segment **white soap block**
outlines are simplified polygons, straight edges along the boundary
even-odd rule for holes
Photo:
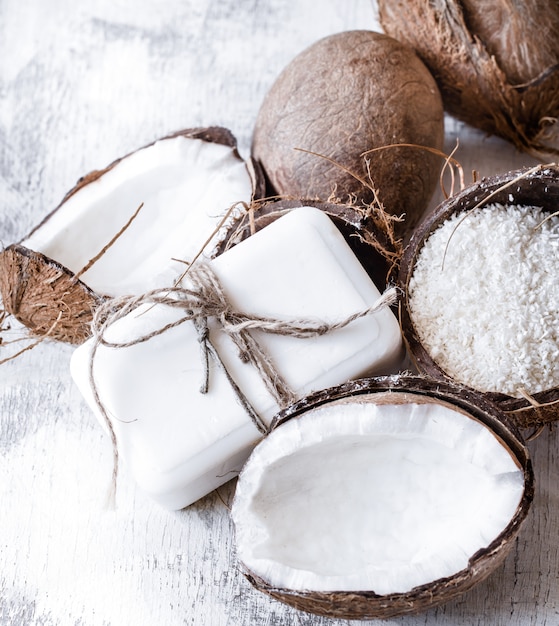
[[[223,371],[211,361],[209,392],[205,394],[199,392],[204,372],[196,329],[189,321],[141,343],[125,348],[98,347],[94,362],[95,385],[116,433],[120,455],[130,467],[138,485],[161,504],[172,509],[185,507],[235,476],[262,435],[244,410]],[[337,322],[374,304],[381,295],[331,220],[317,208],[302,207],[292,211],[209,263],[220,281],[230,304],[240,312],[287,320],[304,318],[320,322]],[[277,370],[297,397],[362,376],[393,373],[400,367],[403,351],[399,324],[390,309],[385,308],[320,337],[297,338],[250,330]],[[210,338],[229,372],[263,422],[269,424],[279,408],[252,365],[242,363],[232,339],[210,319]],[[146,305],[110,326],[107,339],[123,341],[139,337],[180,318],[183,312],[164,305]],[[91,388],[89,369],[92,340],[75,350],[71,364],[72,377],[94,411],[100,416]]]

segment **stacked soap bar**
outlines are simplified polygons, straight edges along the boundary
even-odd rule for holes
[[[208,393],[199,392],[204,373],[197,330],[189,321],[127,348],[97,347],[93,364],[95,386],[117,437],[120,457],[128,464],[139,486],[166,508],[182,509],[235,476],[262,435],[242,405],[224,371],[211,360]],[[333,323],[373,305],[381,295],[331,220],[318,209],[301,206],[208,263],[219,280],[231,307],[244,313],[284,320],[302,319]],[[362,376],[393,373],[399,369],[403,350],[399,324],[391,310],[387,307],[324,335],[304,338],[271,334],[261,330],[250,331],[281,376],[297,397]],[[235,343],[214,320],[210,320],[210,338],[227,370],[261,420],[268,425],[279,408],[254,366],[241,361]],[[146,305],[116,322],[110,328],[105,338],[117,342],[135,340],[179,319],[183,312],[163,304]],[[75,383],[98,416],[90,376],[91,339],[73,353],[71,368]]]

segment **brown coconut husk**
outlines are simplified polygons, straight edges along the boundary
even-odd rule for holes
[[[43,255],[16,244],[10,246],[0,253],[0,288],[4,308],[28,329],[33,336],[41,337],[48,334],[50,338],[76,345],[80,344],[88,338],[94,309],[103,301],[103,297],[96,294],[84,283],[75,279],[71,271]]]
[[[61,203],[30,231],[22,241],[11,245],[0,252],[0,293],[5,311],[27,327],[32,336],[50,338],[78,346],[91,336],[90,326],[93,313],[97,306],[106,299],[106,295],[96,293],[79,278],[126,229],[131,220],[115,236],[98,255],[76,274],[55,260],[25,247],[22,243],[49,220],[72,196],[88,185],[94,183],[132,153],[128,153],[100,170],[95,170],[80,178],[74,187],[66,193]],[[171,139],[180,136],[228,146],[233,149],[237,157],[241,160],[234,135],[225,127],[214,127],[185,129],[166,136],[161,139]],[[265,182],[259,167],[251,161],[246,161],[253,183],[253,198],[263,197],[265,191]],[[154,142],[142,147],[151,147]]]
[[[494,404],[481,394],[448,382],[442,382],[415,376],[401,375],[360,379],[313,394],[299,401],[279,414],[271,427],[276,428],[288,420],[302,416],[305,412],[329,403],[341,403],[367,400],[373,402],[398,402],[438,401],[449,404],[480,421],[494,433],[510,451],[524,474],[525,487],[523,496],[513,517],[502,533],[485,548],[472,555],[466,568],[452,576],[417,587],[407,592],[379,595],[371,591],[314,592],[285,589],[273,587],[242,565],[243,572],[251,584],[261,591],[282,602],[304,611],[333,618],[348,619],[383,619],[422,612],[458,597],[481,582],[500,565],[512,548],[522,525],[528,514],[534,495],[534,473],[527,449],[515,424]]]
[[[559,167],[555,165],[543,165],[532,168],[526,168],[482,179],[459,192],[440,204],[415,231],[404,253],[396,282],[401,292],[400,311],[402,331],[411,357],[419,372],[436,380],[452,380],[450,376],[435,362],[421,341],[410,314],[408,287],[413,274],[415,262],[421,248],[432,233],[453,214],[463,213],[490,203],[511,204],[541,207],[543,211],[551,214],[556,212],[559,205]],[[559,420],[559,387],[532,394],[526,393],[524,397],[518,398],[499,393],[489,392],[483,394],[512,417],[521,428],[537,428]]]
[[[518,2],[471,0],[378,0],[379,20],[386,33],[412,46],[432,73],[440,89],[445,108],[450,114],[488,133],[497,135],[511,142],[519,149],[537,156],[559,154],[557,119],[559,115],[559,6],[555,0],[526,0]]]

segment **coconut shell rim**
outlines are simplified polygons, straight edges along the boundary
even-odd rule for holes
[[[373,281],[381,291],[387,284],[388,278],[397,260],[390,261],[389,257],[399,260],[401,253],[389,240],[385,233],[379,232],[367,207],[339,201],[325,201],[315,198],[299,198],[278,196],[254,201],[251,206],[254,210],[252,223],[248,213],[236,216],[226,227],[223,235],[214,252],[215,257],[251,236],[251,224],[255,225],[255,231],[262,229],[291,210],[304,206],[308,206],[320,209],[330,218],[349,244],[353,252]],[[376,248],[371,241],[367,240],[368,235],[372,238],[376,237],[379,242],[385,249],[385,254]]]
[[[321,592],[289,589],[273,586],[250,570],[244,563],[240,563],[241,572],[255,588],[294,608],[318,615],[347,619],[381,619],[419,613],[444,603],[461,595],[482,581],[494,571],[511,550],[533,502],[535,476],[528,450],[516,425],[496,404],[478,392],[450,381],[439,381],[420,376],[403,373],[394,375],[362,378],[310,394],[278,413],[271,426],[272,431],[291,419],[296,419],[309,411],[333,402],[377,393],[414,394],[444,401],[466,412],[483,423],[507,448],[520,465],[524,479],[524,490],[517,509],[507,525],[490,544],[471,555],[467,567],[448,577],[437,579],[404,592],[381,595],[366,590]]]
[[[365,212],[349,204],[324,201],[314,198],[271,197],[262,199],[253,203],[254,213],[254,220],[256,224],[256,230],[263,228],[276,219],[287,213],[292,209],[307,206],[321,209],[335,222],[342,221],[357,231],[363,228],[367,220]],[[246,213],[237,217],[227,226],[226,233],[219,245],[219,254],[220,254],[253,234],[250,232],[251,226],[249,217]]]
[[[541,207],[546,213],[551,211],[538,201],[543,195],[548,196],[547,205],[551,204],[554,192],[555,201],[559,206],[559,166],[555,164],[545,164],[534,168],[526,167],[495,175],[482,178],[439,204],[422,222],[414,231],[404,251],[395,281],[399,289],[400,314],[403,336],[411,358],[420,373],[438,380],[453,381],[452,377],[443,370],[434,360],[421,342],[410,314],[408,287],[413,274],[414,262],[422,247],[432,232],[454,213],[462,213],[477,206],[480,208],[489,203],[516,204]],[[551,404],[559,400],[559,385],[542,391],[531,394],[534,405],[529,400],[494,391],[486,392],[477,391],[484,394],[508,413],[516,413],[519,423],[524,427],[535,426],[559,420],[559,402],[556,409],[546,410],[538,405]],[[534,196],[529,193],[535,189],[540,192],[540,196],[534,201]],[[519,197],[510,201],[510,195]],[[477,198],[484,194],[485,198]]]

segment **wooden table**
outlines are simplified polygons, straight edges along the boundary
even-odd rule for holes
[[[379,29],[370,0],[270,0],[263,2],[244,0],[95,0],[82,4],[71,0],[2,0],[0,6],[0,238],[4,246],[19,239],[61,200],[79,177],[159,137],[185,127],[218,124],[232,129],[243,155],[248,155],[253,122],[265,93],[285,64],[309,44],[330,33],[354,28]],[[75,388],[68,371],[70,347],[46,342],[0,368],[0,590],[0,623],[17,625],[218,626],[336,625],[349,622],[324,619],[292,610],[253,590],[236,568],[232,527],[227,508],[235,487],[232,482],[185,510],[170,514],[139,493],[123,468],[116,510],[107,510],[104,505],[111,469],[110,443]],[[490,578],[460,599],[418,616],[388,620],[387,624],[464,626],[469,625],[518,626],[559,624],[559,497],[557,428],[529,443],[536,470],[537,490],[531,514],[510,556]],[[449,118],[447,122],[447,151],[460,139],[457,155],[469,179],[472,168],[482,175],[505,171],[534,161],[498,139],[489,138]],[[16,326],[6,339],[21,335]]]

